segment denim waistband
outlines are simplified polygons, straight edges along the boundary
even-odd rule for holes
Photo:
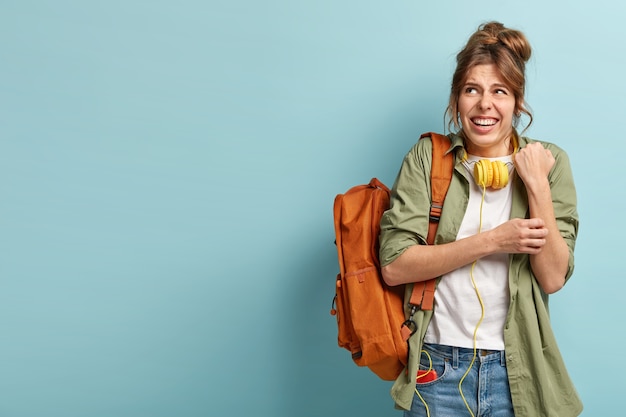
[[[435,354],[452,361],[453,367],[457,367],[459,361],[471,361],[474,355],[474,349],[470,348],[464,348],[445,345],[424,343],[422,348],[431,354]],[[476,349],[476,358],[482,362],[501,361],[502,366],[506,366],[505,352],[498,350]]]

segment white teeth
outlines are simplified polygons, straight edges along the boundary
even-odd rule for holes
[[[496,120],[492,119],[480,119],[476,118],[478,119],[473,119],[473,122],[478,125],[485,126],[491,126],[495,124],[496,122]]]

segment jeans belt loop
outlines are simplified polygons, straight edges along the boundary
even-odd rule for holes
[[[453,369],[458,369],[459,365],[459,348],[457,347],[453,347],[452,352],[452,365]]]

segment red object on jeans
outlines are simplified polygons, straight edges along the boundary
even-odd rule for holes
[[[437,372],[433,369],[427,370],[423,370],[419,369],[417,375],[416,382],[419,383],[425,383],[433,381],[437,379]]]

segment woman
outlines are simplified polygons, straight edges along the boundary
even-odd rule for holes
[[[414,317],[418,329],[409,341],[410,353],[407,368],[393,384],[392,397],[407,417],[424,416],[575,416],[581,413],[582,404],[568,375],[551,329],[548,313],[548,295],[560,290],[573,272],[574,260],[573,254],[578,225],[575,188],[567,154],[556,145],[519,136],[515,128],[524,113],[532,123],[532,116],[525,104],[525,64],[531,56],[531,48],[524,34],[495,21],[480,26],[457,56],[457,66],[453,76],[447,116],[457,133],[448,135],[456,159],[454,171],[439,224],[435,245],[425,246],[429,211],[431,141],[427,138],[420,140],[406,155],[392,191],[392,204],[381,221],[380,256],[384,279],[390,285],[407,284],[439,277],[433,311],[419,311]],[[490,185],[491,178],[500,183]]]

